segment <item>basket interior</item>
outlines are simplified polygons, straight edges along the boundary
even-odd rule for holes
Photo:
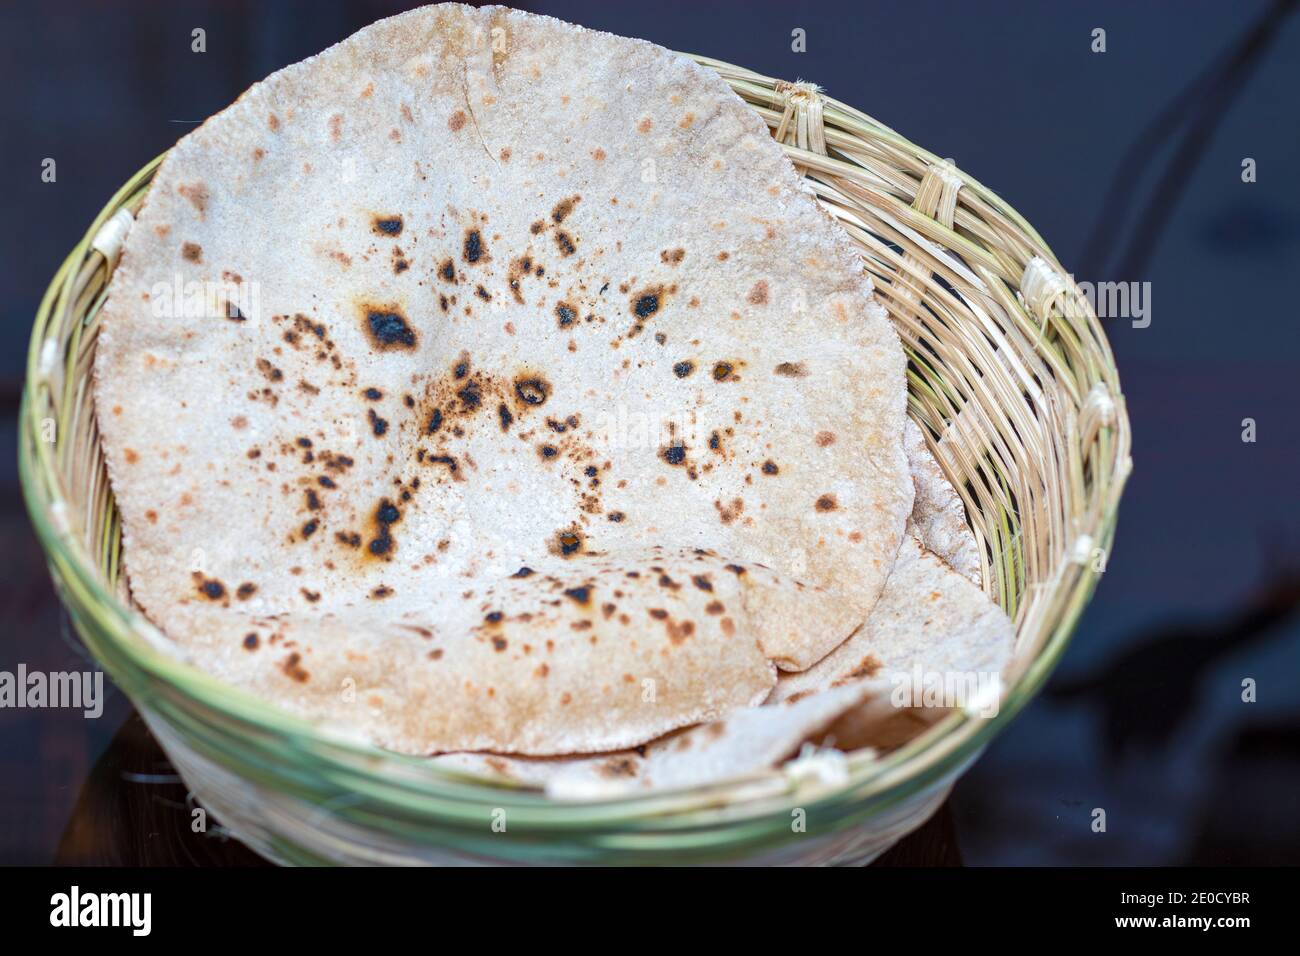
[[[858,111],[824,96],[812,84],[782,82],[718,61],[696,58],[717,72],[765,120],[818,199],[854,239],[908,353],[909,411],[964,503],[982,555],[984,587],[1016,624],[1017,644],[1001,714],[991,722],[956,714],[884,760],[854,762],[848,794],[884,797],[959,764],[1031,696],[1048,674],[1105,564],[1121,490],[1130,467],[1128,422],[1111,352],[1092,309],[1035,231],[1001,199],[960,171]],[[96,429],[90,382],[99,311],[125,228],[143,199],[159,158],[120,189],[60,270],[37,313],[21,422],[22,475],[28,503],[71,618],[94,653],[133,698],[182,735],[187,746],[214,759],[230,758],[230,734],[241,734],[240,767],[283,791],[290,783],[269,769],[290,745],[332,783],[366,790],[385,780],[384,799],[450,814],[467,794],[483,794],[485,786],[439,778],[434,786],[409,760],[360,747],[314,740],[312,731],[255,702],[230,694],[156,650],[162,638],[131,606],[119,566],[120,530]],[[782,797],[788,783],[777,779],[700,795],[638,799],[638,807],[607,811],[611,827],[645,811],[647,801],[662,815]],[[537,798],[512,798],[550,826],[557,820]]]

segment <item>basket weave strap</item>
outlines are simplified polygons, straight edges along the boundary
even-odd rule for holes
[[[110,270],[115,266],[127,234],[134,222],[134,217],[127,208],[120,208],[103,224],[92,239],[91,247],[105,257]]]
[[[1043,258],[1036,256],[1029,260],[1025,267],[1020,284],[1020,289],[1026,305],[1041,326],[1045,326],[1054,308],[1065,314],[1067,294],[1070,290],[1070,283],[1061,275]]]
[[[963,180],[951,160],[944,160],[938,163],[932,164],[926,169],[911,207],[928,216],[950,230],[954,223],[958,193],[963,185]]]
[[[964,183],[951,161],[945,160],[928,166],[917,189],[915,197],[911,205],[912,209],[930,218],[947,229],[952,229],[955,218],[958,193]],[[914,305],[919,303],[930,277],[929,270],[923,267],[923,259],[910,251],[904,258],[896,284],[898,298]],[[943,253],[937,244],[929,243],[938,255]],[[923,282],[918,276],[927,276]]]
[[[791,82],[780,80],[775,82],[773,100],[783,111],[781,119],[773,135],[778,142],[795,146],[804,150],[827,156],[825,135],[822,92],[816,84],[803,81]],[[796,168],[802,176],[807,171],[796,163]]]

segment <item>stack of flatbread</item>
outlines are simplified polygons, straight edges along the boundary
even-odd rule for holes
[[[259,84],[177,144],[161,166],[126,243],[105,304],[95,367],[97,406],[133,598],[194,665],[337,733],[568,795],[591,788],[681,787],[775,767],[809,742],[882,748],[904,739],[955,702],[950,693],[923,700],[920,685],[947,676],[996,678],[1011,652],[1012,625],[980,590],[980,558],[960,501],[906,416],[905,356],[853,245],[811,197],[760,119],[716,75],[662,48],[506,9],[437,5],[385,20]]]

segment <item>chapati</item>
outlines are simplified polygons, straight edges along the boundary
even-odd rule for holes
[[[192,663],[301,717],[352,729],[378,745],[417,754],[470,748],[547,755],[630,746],[755,703],[775,686],[775,668],[797,671],[821,660],[864,622],[883,590],[914,498],[903,441],[906,360],[854,246],[809,195],[761,120],[712,72],[657,46],[511,10],[443,4],[380,21],[319,55],[274,74],[178,143],[163,161],[124,247],[103,311],[95,366],[97,416],[123,532],[123,559],[134,600]]]

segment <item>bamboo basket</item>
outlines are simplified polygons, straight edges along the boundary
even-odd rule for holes
[[[1057,662],[1104,566],[1130,461],[1130,429],[1112,355],[1093,310],[1033,228],[1002,200],[960,170],[808,83],[788,83],[699,56],[698,62],[717,71],[767,123],[817,197],[855,241],[909,355],[909,412],[964,501],[982,555],[985,588],[1016,622],[1017,644],[997,717],[956,711],[887,756],[849,754],[837,779],[779,770],[689,790],[569,804],[330,736],[173,658],[164,637],[132,607],[120,567],[120,528],[100,448],[89,382],[100,310],[122,240],[162,158],[155,159],[118,191],[59,270],[40,305],[32,334],[20,422],[20,469],[25,498],[63,601],[84,643],[135,704],[196,797],[229,830],[264,856],[281,863],[864,863],[927,820],[988,742],[1036,692]]]

